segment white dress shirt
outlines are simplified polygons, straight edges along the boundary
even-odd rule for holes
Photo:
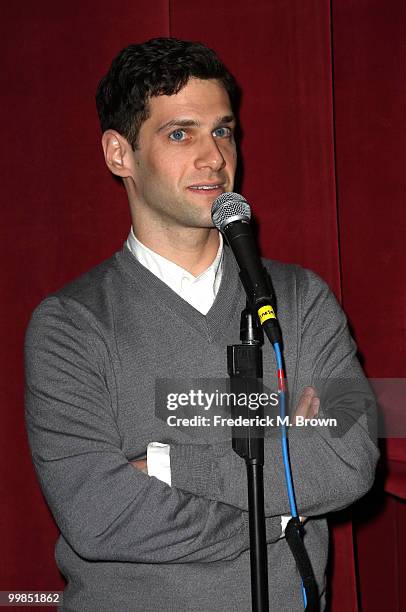
[[[182,267],[153,251],[140,242],[135,236],[132,227],[127,240],[127,246],[139,262],[167,285],[181,297],[201,313],[206,315],[213,303],[218,291],[221,282],[223,265],[223,239],[221,233],[219,233],[219,247],[215,258],[211,265],[202,273],[196,277]]]

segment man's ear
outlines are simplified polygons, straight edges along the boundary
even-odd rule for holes
[[[132,170],[131,163],[132,157],[130,153],[132,149],[128,141],[121,135],[117,131],[109,129],[104,132],[102,138],[102,144],[106,165],[112,173],[120,177],[125,178],[132,175]]]

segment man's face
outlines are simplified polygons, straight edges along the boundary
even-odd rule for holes
[[[236,165],[236,148],[234,140],[235,119],[232,112],[228,95],[222,84],[216,80],[202,80],[192,78],[176,95],[152,97],[149,103],[150,117],[142,124],[139,134],[138,149],[132,153],[133,157],[131,165],[136,195],[135,200],[136,214],[142,214],[145,221],[153,227],[162,229],[177,227],[212,227],[211,214],[211,203],[223,192],[232,191]]]

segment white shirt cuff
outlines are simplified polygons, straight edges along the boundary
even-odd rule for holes
[[[285,529],[287,525],[287,524],[292,517],[291,515],[281,515],[281,533],[280,538],[285,537]]]
[[[171,486],[170,454],[170,445],[157,442],[150,442],[147,447],[147,470],[149,476],[153,476]]]
[[[291,515],[281,515],[281,528],[282,532],[279,538],[280,539],[284,537],[285,537],[285,530],[287,525],[289,521],[292,517]],[[306,517],[302,516],[299,516],[299,520],[303,523],[306,521]]]

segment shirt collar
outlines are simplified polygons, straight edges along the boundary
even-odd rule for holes
[[[219,231],[219,247],[215,258],[209,267],[198,276],[195,276],[180,266],[150,249],[137,239],[131,226],[131,229],[127,241],[127,246],[140,263],[164,282],[170,286],[179,294],[182,283],[182,279],[186,277],[193,283],[197,283],[201,280],[208,279],[212,279],[214,295],[216,295],[221,279],[223,256],[223,237]]]

